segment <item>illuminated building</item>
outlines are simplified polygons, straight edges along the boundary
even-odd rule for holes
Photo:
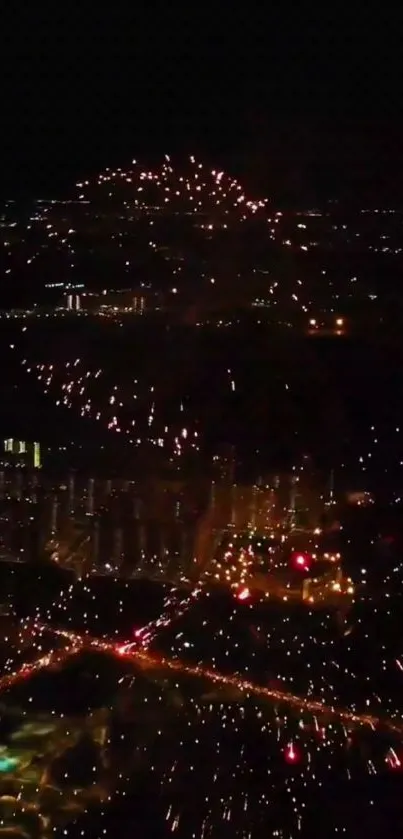
[[[2,465],[7,466],[11,466],[20,468],[29,467],[37,469],[41,468],[41,454],[39,442],[28,442],[19,440],[12,438],[8,438],[3,441],[3,448]]]
[[[57,496],[55,495],[52,501],[51,518],[51,533],[52,535],[56,534],[58,526],[58,508],[59,506]]]
[[[74,296],[70,295],[68,299],[72,298],[72,305],[67,308],[77,310],[107,315],[105,314],[113,315],[119,313],[129,313],[142,314],[147,310],[158,310],[161,306],[161,296],[155,293],[151,293],[142,288],[137,289],[105,290],[101,292],[85,292],[79,296],[75,296],[79,302],[79,306],[74,306]]]
[[[67,296],[67,309],[70,311],[79,311],[81,308],[81,304],[80,295],[76,294],[70,294],[68,295]]]
[[[93,565],[96,569],[99,563],[100,543],[100,525],[98,520],[94,520],[94,526],[92,536],[92,556]]]
[[[70,473],[68,483],[68,495],[69,513],[74,513],[75,507],[75,477],[74,473]]]
[[[234,482],[235,474],[235,454],[233,446],[223,446],[220,454],[215,455],[213,458],[213,465],[214,475],[217,479],[220,482],[232,484]]]
[[[90,478],[88,482],[87,496],[86,501],[87,515],[93,515],[94,511],[94,479]]]
[[[123,538],[123,532],[121,527],[119,527],[114,530],[113,537],[112,560],[114,567],[119,568],[123,560],[124,555]]]

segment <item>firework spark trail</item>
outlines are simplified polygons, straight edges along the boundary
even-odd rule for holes
[[[192,676],[209,680],[224,687],[231,687],[247,695],[251,695],[267,700],[285,703],[296,707],[301,711],[309,712],[315,714],[321,713],[334,717],[344,722],[370,726],[371,728],[382,727],[403,735],[403,723],[398,723],[388,718],[383,719],[369,714],[357,714],[347,709],[325,704],[319,700],[309,699],[284,691],[272,689],[257,685],[236,675],[225,675],[217,671],[201,666],[187,665],[176,659],[161,658],[161,659],[138,652],[139,653],[128,653],[139,660],[149,661],[150,665],[156,664],[171,670]]]
[[[138,646],[144,651],[148,650],[151,644],[158,634],[172,623],[182,617],[194,603],[203,589],[200,586],[195,588],[188,594],[184,597],[175,589],[168,594],[164,601],[162,614],[157,618],[147,624],[135,632],[135,640],[129,647],[134,647]]]
[[[403,724],[389,718],[382,718],[369,714],[359,714],[344,708],[325,704],[321,700],[309,699],[289,692],[258,685],[235,674],[231,675],[226,675],[201,665],[188,665],[177,659],[172,659],[147,652],[143,649],[133,649],[133,643],[120,645],[113,642],[62,630],[54,630],[47,626],[37,626],[38,631],[46,630],[55,634],[60,635],[70,642],[72,646],[65,651],[62,657],[79,652],[79,650],[88,647],[110,653],[150,667],[160,667],[189,676],[210,681],[220,686],[234,689],[247,696],[253,696],[260,699],[288,704],[304,712],[315,714],[325,714],[346,723],[368,726],[372,728],[382,727],[403,736]],[[45,657],[35,663],[35,669],[46,666]],[[4,686],[0,679],[0,689]]]
[[[27,678],[32,676],[40,670],[49,667],[54,664],[61,664],[69,655],[73,655],[77,653],[79,649],[77,645],[73,644],[73,646],[60,650],[54,650],[47,654],[43,655],[31,662],[22,664],[19,670],[3,675],[0,679],[0,691],[6,690],[23,679]]]
[[[143,651],[148,650],[151,644],[160,632],[184,615],[193,604],[202,592],[202,588],[199,584],[188,593],[184,597],[182,592],[174,587],[166,596],[163,603],[162,612],[158,618],[154,619],[138,629],[135,633],[135,639],[132,643],[132,647],[140,647]],[[74,634],[67,631],[50,629],[47,624],[46,629],[55,633],[68,637],[73,638]],[[74,596],[74,590],[81,580],[77,580],[75,583],[71,584],[67,592],[70,599]],[[62,591],[55,605],[59,607],[64,604],[66,592]],[[38,622],[35,627],[37,631],[42,631],[45,625]],[[75,636],[82,639],[83,636]]]

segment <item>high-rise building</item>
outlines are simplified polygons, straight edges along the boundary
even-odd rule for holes
[[[1,460],[1,465],[8,466],[13,466],[19,468],[29,467],[37,469],[41,468],[41,451],[39,442],[28,442],[19,440],[12,438],[8,438],[3,441],[3,452]]]
[[[79,311],[81,308],[81,302],[80,295],[78,294],[68,294],[67,297],[67,309],[70,311]]]

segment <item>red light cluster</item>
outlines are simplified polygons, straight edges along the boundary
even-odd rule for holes
[[[306,552],[298,551],[294,551],[291,555],[291,563],[292,567],[298,570],[303,571],[309,571],[311,568],[313,559],[311,554]]]
[[[249,599],[251,595],[249,589],[247,588],[243,588],[238,591],[237,595],[237,599],[241,601],[244,601]]]
[[[390,748],[386,756],[385,760],[391,770],[402,770],[402,759],[398,756],[393,748]]]
[[[301,754],[299,750],[294,745],[291,741],[286,747],[284,751],[284,755],[285,761],[289,764],[295,764],[299,762],[301,758]]]

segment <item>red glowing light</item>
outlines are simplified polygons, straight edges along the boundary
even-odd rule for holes
[[[284,757],[287,763],[292,764],[299,762],[300,756],[299,752],[295,748],[294,744],[291,741],[286,747],[284,753]]]
[[[242,588],[237,594],[237,599],[241,601],[246,600],[250,598],[250,592],[248,588]]]
[[[388,753],[386,757],[386,762],[392,770],[398,770],[402,769],[402,763],[395,751],[391,748]]]
[[[291,560],[293,567],[299,570],[306,571],[310,569],[312,563],[312,559],[311,555],[305,552],[293,552],[291,556]]]

